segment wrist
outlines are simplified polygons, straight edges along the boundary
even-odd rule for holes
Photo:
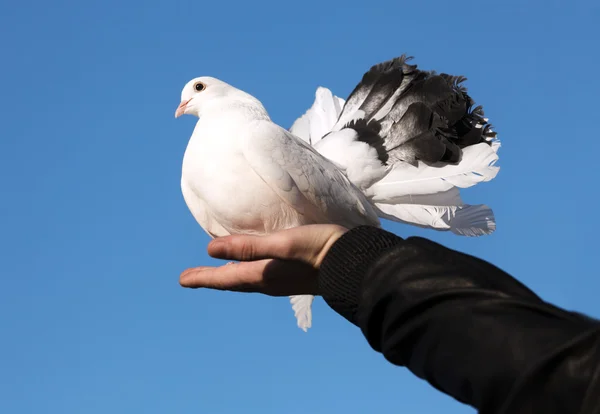
[[[351,322],[355,323],[354,317],[360,303],[363,281],[374,263],[384,252],[403,241],[400,237],[379,228],[368,226],[360,226],[340,234],[332,244],[323,259],[319,273],[318,285],[319,293],[332,308]]]

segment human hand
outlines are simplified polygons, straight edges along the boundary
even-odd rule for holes
[[[307,294],[316,295],[318,288],[318,270],[326,254],[335,241],[348,230],[336,225],[306,225],[265,236],[236,235],[217,238],[210,242],[207,249],[209,256],[222,259],[242,261],[238,263],[231,263],[218,267],[203,266],[185,270],[180,277],[181,286],[189,288],[204,288],[244,292],[257,292],[273,296],[285,296]]]

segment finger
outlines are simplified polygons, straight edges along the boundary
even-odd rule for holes
[[[243,235],[229,236],[211,241],[208,246],[208,252],[210,256],[217,258],[229,260],[252,261],[273,258],[287,260],[304,260],[303,254],[298,254],[300,249],[294,247],[295,245],[302,244],[302,240],[293,240],[286,232],[282,232],[264,236],[257,236]]]
[[[180,283],[183,287],[194,288],[204,288],[245,292],[249,292],[258,291],[261,287],[264,270],[269,260],[241,263],[229,263],[220,267],[199,267],[185,270],[180,277]]]
[[[318,288],[317,271],[309,265],[303,263],[278,260],[262,260],[258,261],[229,264],[221,267],[201,267],[185,270],[180,277],[180,283],[183,287],[194,288],[204,288],[242,292],[258,292],[272,296],[286,296],[304,294],[317,294]]]

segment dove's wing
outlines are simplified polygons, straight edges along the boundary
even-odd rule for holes
[[[329,223],[338,224],[349,228],[366,224],[379,226],[379,220],[375,210],[366,198],[348,179],[341,171],[306,143],[281,127],[269,121],[255,121],[245,132],[243,148],[244,156],[253,169],[272,190],[276,192],[281,199],[315,223]]]
[[[366,198],[335,165],[326,159],[304,141],[282,128],[268,121],[256,121],[243,131],[246,135],[243,140],[243,153],[250,166],[273,191],[285,202],[308,219],[307,222],[338,224],[349,228],[367,224],[379,226],[379,219],[375,210]],[[311,327],[312,321],[311,307],[314,297],[310,295],[299,295],[290,297],[298,326],[305,331]]]

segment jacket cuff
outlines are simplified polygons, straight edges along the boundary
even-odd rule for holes
[[[332,246],[326,255],[321,265],[319,275],[319,293],[330,307],[356,326],[355,316],[360,302],[362,287],[362,282],[375,261],[387,250],[403,242],[403,239],[382,229],[370,226],[360,226],[350,230],[340,237]]]

